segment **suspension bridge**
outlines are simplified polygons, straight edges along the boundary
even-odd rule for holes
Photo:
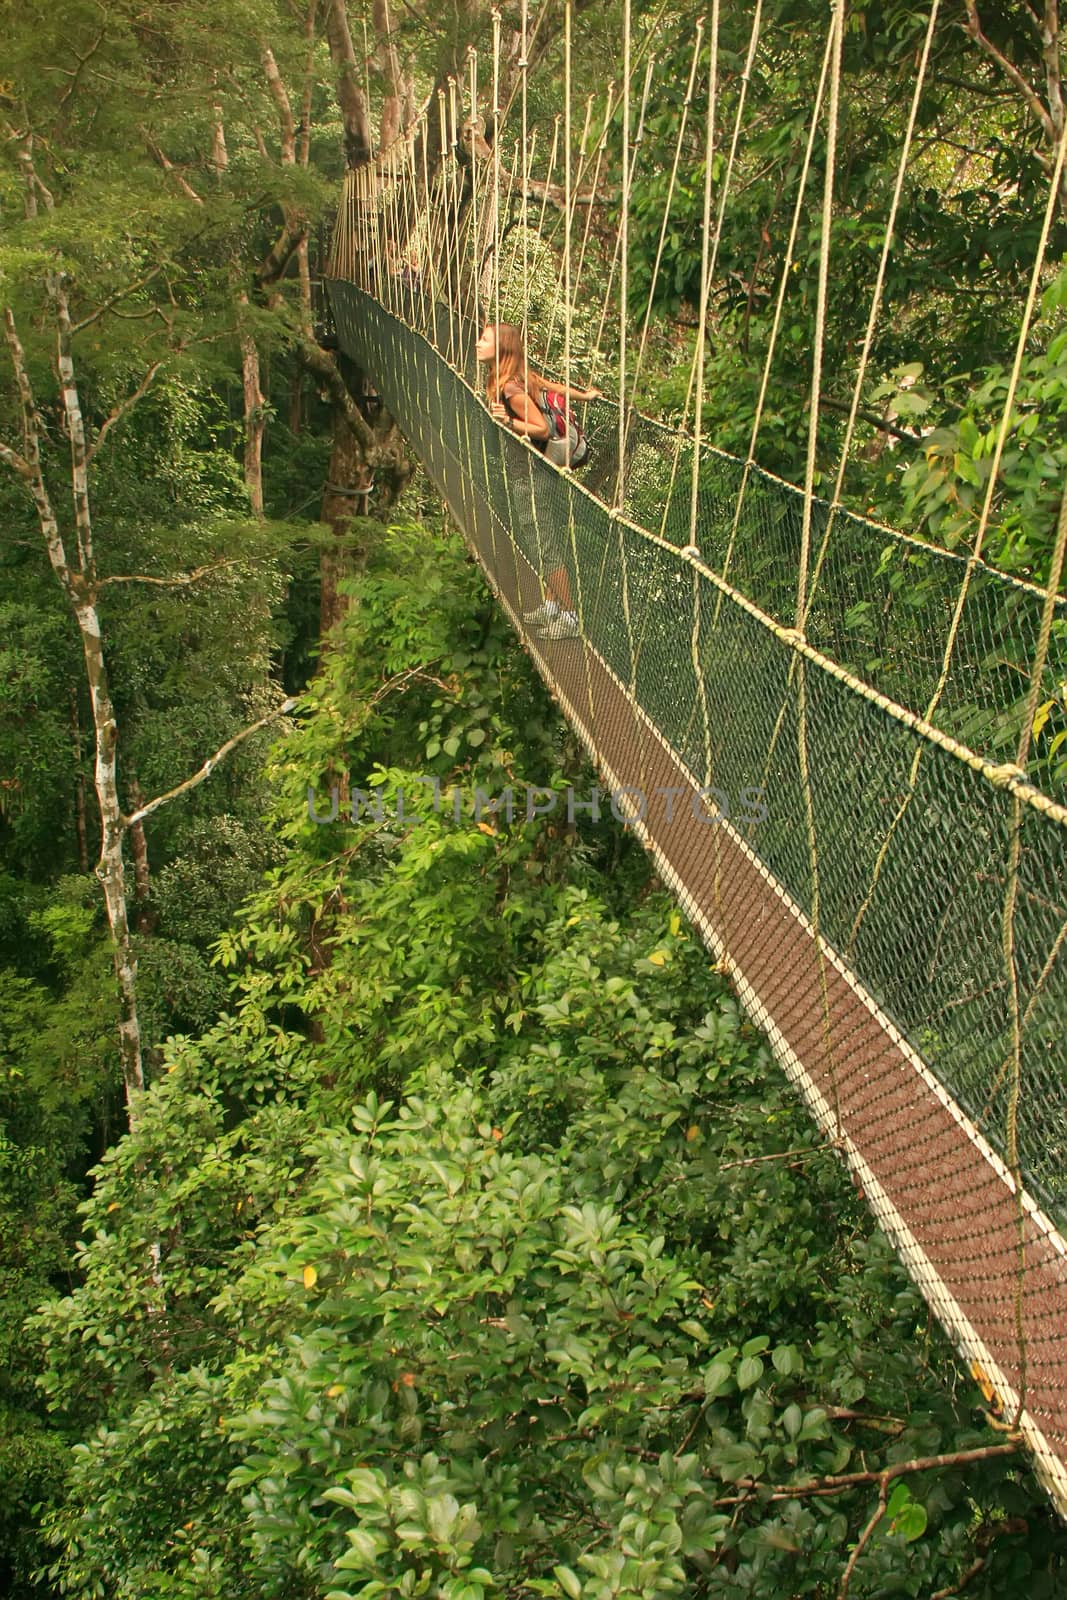
[[[788,485],[758,465],[758,437],[797,233],[805,215],[822,210],[821,306],[828,290],[841,47],[840,8],[830,20],[748,456],[737,460],[701,437],[705,326],[761,17],[758,4],[732,124],[716,127],[715,13],[707,40],[698,31],[655,267],[659,269],[698,66],[709,54],[701,308],[686,409],[693,426],[670,429],[633,406],[652,310],[628,304],[626,206],[650,84],[626,36],[621,87],[607,98],[602,134],[572,126],[569,65],[550,158],[539,166],[522,77],[521,123],[509,145],[499,106],[499,19],[490,94],[479,91],[477,59],[388,151],[348,173],[333,242],[328,289],[341,348],[370,378],[452,513],[553,696],[753,1017],[826,1136],[834,1142],[926,1300],[987,1392],[1000,1419],[1022,1432],[1049,1493],[1067,1515],[1067,810],[1033,756],[1034,712],[1067,678],[1067,602],[1060,593],[1067,508],[1047,588],[999,572],[981,554],[1014,391],[1010,389],[979,529],[970,549],[950,551],[855,515],[840,500],[935,20],[935,3],[909,118],[837,480],[828,499],[814,493],[822,328],[816,315],[808,472],[803,486]],[[617,307],[617,403],[595,402],[586,415],[594,459],[580,474],[559,469],[492,418],[479,388],[473,352],[479,326],[515,303],[524,332],[550,191],[560,191],[558,326],[565,379],[573,366],[570,309],[580,289],[592,205],[578,203],[583,184],[595,193],[608,136],[620,139],[622,221],[605,302]],[[561,541],[581,633],[575,640],[533,638],[522,616],[537,606]],[[1042,275],[1067,142],[1060,146],[1016,351],[1017,381]],[[859,651],[848,619],[859,601],[878,619],[877,647]],[[824,124],[827,153],[823,198],[807,191],[816,128]],[[1030,685],[1020,709],[1017,676],[989,664],[1008,644]],[[1010,760],[980,735],[1014,715]],[[713,149],[725,155],[718,192],[711,183]]]

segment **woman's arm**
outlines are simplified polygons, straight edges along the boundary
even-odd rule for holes
[[[504,392],[507,403],[497,402],[490,406],[491,414],[517,434],[536,440],[547,440],[551,430],[543,412],[520,385],[516,384],[514,388],[508,387]]]

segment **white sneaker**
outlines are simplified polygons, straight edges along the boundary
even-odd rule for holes
[[[547,623],[559,613],[559,607],[556,601],[548,598],[536,609],[523,614],[523,620],[528,623],[539,624]]]
[[[577,616],[571,612],[560,610],[557,615],[552,618],[542,627],[538,631],[538,637],[545,639],[557,640],[580,637],[581,632]]]

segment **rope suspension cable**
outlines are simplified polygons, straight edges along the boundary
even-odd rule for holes
[[[835,0],[832,24],[834,46],[831,64],[826,157],[823,198],[808,445],[800,557],[797,576],[796,627],[801,634],[805,608],[816,458],[822,366],[825,342],[826,310],[832,230],[845,0]],[[801,657],[797,670],[797,752],[804,806],[810,880],[810,918],[817,951],[822,1004],[823,1041],[829,1075],[836,1138],[843,1136],[836,1057],[833,1049],[827,955],[821,935],[821,908],[818,843],[808,744],[807,666]]]
[[[470,243],[470,203],[466,185],[462,179],[464,167],[459,159],[459,141],[462,131],[461,113],[464,84],[459,77],[453,82],[453,135],[456,154],[456,342],[459,352],[459,363],[464,362],[464,330],[472,318],[472,302],[475,298],[474,285],[465,267]],[[470,170],[469,189],[474,191],[474,172]],[[474,106],[470,111],[470,122],[474,123]],[[472,128],[472,149],[474,149],[474,128]],[[477,303],[473,311],[477,318]]]
[[[519,246],[517,235],[517,226],[513,223],[512,206],[515,192],[519,163],[519,150],[517,144],[513,147],[511,165],[509,170],[503,210],[507,221],[501,228],[501,249],[503,249],[504,233],[509,231],[512,235],[509,259],[506,268],[502,266],[502,282],[513,292],[514,278]],[[509,317],[505,320],[514,320],[510,313],[509,303]]]
[[[448,82],[449,112],[449,143],[450,159],[449,166],[451,190],[449,207],[452,226],[452,242],[449,260],[450,304],[450,334],[453,367],[458,368],[462,363],[462,251],[460,217],[460,174],[458,131],[458,104],[456,79],[450,75]]]
[[[1019,975],[1016,942],[1016,919],[1022,851],[1023,810],[1019,797],[1013,794],[1002,923],[1002,949],[1008,984],[1010,1018],[1009,1087],[1005,1121],[1005,1154],[1015,1185],[1018,1267],[1013,1305],[1019,1365],[1018,1404],[1015,1420],[1016,1427],[1026,1406],[1028,1345],[1025,1332],[1023,1297],[1026,1266],[1026,1219],[1022,1201],[1024,1187],[1018,1124],[1022,1087],[1023,1018],[1021,1014]],[[1048,578],[1048,594],[1043,611],[1016,755],[1016,768],[1026,771],[1055,612],[1055,596],[1062,580],[1067,543],[1067,489],[1061,499],[1056,538]],[[1053,948],[1061,947],[1066,922]],[[1037,993],[1033,994],[1026,1015],[1031,1015]],[[1062,172],[1062,152],[1067,146],[1066,129],[1059,164]],[[1042,984],[1051,964],[1047,962],[1041,977]],[[1058,191],[1058,178],[1052,192]]]
[[[501,42],[501,14],[498,6],[494,6],[492,12],[493,54],[493,147],[494,166],[493,203],[493,262],[492,275],[494,322],[500,324],[500,273],[499,269],[500,237],[499,183],[500,161],[499,157],[501,118],[499,94]]]
[[[961,619],[973,574],[979,568],[982,546],[990,518],[997,477],[1008,434],[1051,230],[1059,199],[1059,189],[1067,158],[1067,129],[1065,125],[1058,150],[1005,399],[999,424],[974,546],[967,559],[945,647],[940,676],[923,718],[930,724],[948,680]],[[877,856],[867,892],[854,920],[846,950],[846,959],[850,959],[861,927],[872,902],[892,841],[916,791],[923,750],[921,745],[916,749],[910,768],[907,789],[889,826]],[[1045,606],[1055,610],[1057,595],[1050,582],[1046,589]]]
[[[522,248],[523,256],[521,329],[523,348],[527,348],[529,313],[529,236],[528,216],[530,171],[532,155],[529,145],[528,102],[528,0],[521,0],[520,25],[520,58],[519,63],[521,107],[522,179]]]
[[[627,417],[626,412],[626,379],[628,292],[628,247],[630,180],[629,159],[631,72],[631,0],[624,0],[623,27],[622,139],[620,245],[619,327],[619,387],[618,468],[614,498],[614,507],[621,510],[624,498]],[[624,603],[626,596],[626,585],[624,572]]]
[[[632,387],[632,402],[635,406],[651,320],[651,315],[663,257],[689,114],[692,103],[695,80],[702,45],[705,22],[703,17],[697,19],[693,51],[668,183],[663,215],[651,277],[649,292],[643,319]]]
[[[697,428],[692,445],[689,545],[696,549],[696,512],[701,449],[700,433],[703,417],[704,339],[714,273],[732,179],[751,70],[759,39],[763,0],[758,0],[754,14],[736,111],[729,155],[720,197],[713,240],[705,268],[705,253],[710,227],[710,196],[706,180],[703,234],[700,304],[698,311],[698,337],[690,372],[682,415],[682,428],[677,439],[667,495],[664,500],[660,531],[665,532],[674,493],[682,445],[682,438],[695,388],[700,388],[694,414]],[[708,78],[717,79],[718,27],[717,15],[713,15],[714,35],[712,42],[713,69]],[[714,110],[709,99],[709,115]],[[709,88],[709,96],[718,91]],[[709,120],[709,134],[713,125]],[[706,161],[711,161],[706,150]]]
[[[564,238],[563,286],[564,292],[564,390],[569,390],[571,379],[571,345],[572,323],[571,288],[572,158],[571,102],[572,90],[572,42],[573,0],[565,0],[564,11],[564,197],[566,224]]]
[[[828,32],[819,81],[814,102],[808,136],[779,284],[779,288],[746,459],[729,538],[721,570],[724,578],[728,577],[746,492],[752,470],[756,465],[755,455],[783,313],[791,266],[803,209],[817,131],[830,70],[831,58],[834,46],[834,30],[832,24]],[[722,599],[717,603],[715,618],[717,622]]]
[[[865,334],[852,395],[852,400],[828,518],[812,575],[803,615],[797,623],[803,633],[810,616],[840,503],[840,498],[875,330],[880,309],[886,271],[922,93],[924,87],[934,29],[941,0],[933,0],[899,162]],[[789,701],[783,700],[767,750],[764,763],[763,781],[766,785]],[[794,657],[790,664],[789,685],[793,683],[799,658]],[[746,474],[751,464],[752,448],[750,448],[750,462],[746,464]]]
[[[697,334],[694,361],[695,375],[694,434],[690,495],[690,544],[696,545],[699,466],[703,419],[704,369],[707,318],[710,300],[711,275],[710,268],[710,228],[718,69],[719,15],[719,0],[712,0],[709,75],[709,94],[705,136],[705,163],[702,228],[701,279]]]
[[[468,49],[472,176],[471,215],[472,261],[471,271],[476,321],[480,324],[483,320],[482,313],[480,275],[480,239],[478,197],[480,173],[475,161],[476,142],[479,135],[479,111],[477,73],[477,52],[473,45]]]
[[[565,199],[564,212],[558,215],[549,232],[541,241],[546,248],[551,248],[562,225],[564,229],[564,252],[571,248],[572,229],[588,159],[586,143],[593,102],[592,95],[588,101],[577,170],[570,187],[570,202]],[[550,362],[561,298],[558,293],[553,301],[544,346],[544,360],[547,367]],[[562,296],[563,303],[571,303],[577,297],[580,287],[582,258],[580,252],[579,267],[572,275],[571,294]]]
[[[597,144],[597,153],[592,184],[594,196],[599,190],[599,180],[608,143],[608,134],[613,113],[614,85],[609,83],[606,96],[605,118],[601,134]],[[606,321],[607,308],[610,303],[618,257],[618,236],[616,236],[616,245],[610,269],[608,284],[602,303],[600,320],[591,360],[599,357],[602,337]],[[581,282],[591,228],[593,208],[592,202],[587,213],[577,270],[577,280]]]
[[[705,163],[702,228],[701,279],[698,315],[698,327],[693,362],[695,382],[694,431],[690,496],[690,549],[697,550],[696,521],[704,384],[705,330],[710,298],[710,225],[718,83],[719,0],[712,0],[708,98],[705,133]],[[701,623],[701,585],[698,573],[693,571],[693,625],[691,637],[697,695],[701,721],[704,759],[701,788],[710,786],[712,764],[710,722],[704,671],[699,661],[699,643]],[[693,720],[690,715],[687,737]]]

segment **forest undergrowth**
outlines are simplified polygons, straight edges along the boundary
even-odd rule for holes
[[[231,1002],[211,1028],[167,1041],[135,1132],[107,1150],[85,1207],[74,1289],[46,1305],[30,1326],[53,1427],[39,1534],[23,1541],[23,1593],[121,1600],[306,1600],[412,1596],[643,1597],[1051,1597],[1067,1593],[1067,1538],[991,1399],[961,1368],[832,1150],[812,1124],[727,984],[652,874],[649,856],[611,817],[475,813],[474,791],[582,788],[595,781],[456,538],[414,523],[395,527],[375,545],[340,634],[270,765],[273,868],[215,951]]]

